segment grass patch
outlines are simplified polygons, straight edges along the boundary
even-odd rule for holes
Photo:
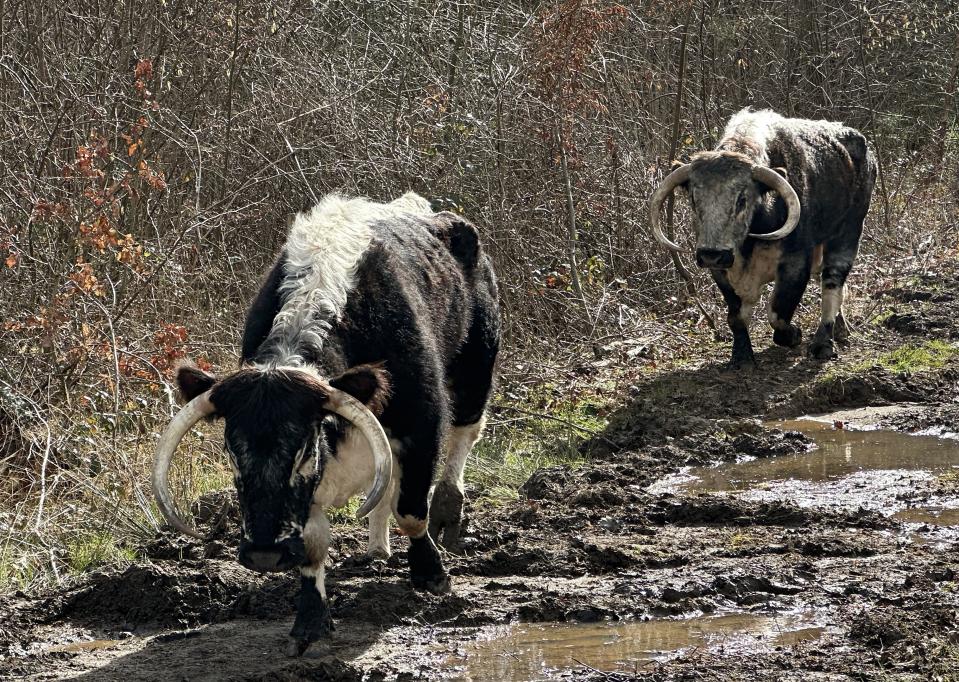
[[[108,532],[96,532],[86,535],[82,535],[70,541],[67,547],[67,564],[72,573],[81,573],[106,564],[118,564],[125,565],[135,560],[136,554],[134,550],[120,545],[115,537]]]
[[[959,356],[959,346],[940,340],[932,340],[917,344],[906,344],[893,350],[846,365],[839,364],[826,368],[815,383],[823,387],[837,381],[843,381],[877,366],[898,374],[911,373],[943,368],[954,358]]]
[[[881,355],[877,359],[876,364],[896,373],[903,373],[942,368],[954,357],[959,353],[959,347],[940,340],[931,340],[918,345],[908,344]]]
[[[332,525],[356,526],[360,523],[356,518],[356,513],[360,507],[363,498],[358,496],[350,499],[344,507],[338,508],[331,507],[327,511],[328,517]]]
[[[12,588],[25,590],[37,579],[39,570],[37,565],[27,556],[16,551],[12,545],[6,542],[0,550],[0,592]]]
[[[606,416],[610,407],[609,402],[594,394],[586,394],[571,398],[556,398],[550,395],[555,389],[547,384],[534,389],[522,402],[523,407],[500,404],[498,412],[502,416],[498,421],[490,420],[483,437],[475,447],[466,469],[466,481],[479,491],[480,503],[497,504],[517,498],[519,489],[534,472],[541,468],[560,465],[579,467],[588,460],[579,448],[591,433],[601,432],[607,422]],[[527,410],[526,405],[536,406]]]

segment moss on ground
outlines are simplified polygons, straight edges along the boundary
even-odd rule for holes
[[[942,368],[953,358],[959,354],[959,346],[940,340],[932,340],[919,344],[906,344],[889,352],[881,354],[876,360],[877,364],[891,371],[899,373],[914,372]]]

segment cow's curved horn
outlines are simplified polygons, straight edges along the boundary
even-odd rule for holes
[[[392,477],[392,453],[388,439],[379,422],[369,409],[354,397],[345,392],[335,388],[329,388],[330,394],[323,408],[344,418],[360,431],[369,443],[374,463],[374,480],[365,501],[356,513],[357,519],[362,519],[374,509],[383,497]]]
[[[185,435],[197,422],[213,413],[215,409],[207,391],[193,399],[179,411],[163,433],[158,444],[152,474],[152,486],[159,509],[168,523],[180,532],[193,537],[203,538],[198,532],[181,520],[176,510],[168,484],[168,472],[177,447]]]
[[[663,232],[660,222],[660,216],[663,203],[676,187],[688,180],[690,172],[690,164],[683,164],[668,175],[653,195],[649,203],[650,223],[653,234],[657,242],[674,251],[680,252],[684,249],[670,240]]]
[[[777,240],[786,237],[797,227],[800,218],[801,208],[797,194],[786,179],[768,167],[757,165],[753,165],[752,174],[753,179],[769,187],[778,193],[786,202],[788,213],[784,225],[779,229],[773,232],[765,234],[751,233],[747,236],[763,240]]]

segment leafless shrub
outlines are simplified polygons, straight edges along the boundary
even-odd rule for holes
[[[136,529],[154,524],[144,481],[155,430],[174,407],[166,372],[184,354],[226,368],[234,362],[237,331],[246,300],[280,243],[290,215],[332,189],[386,199],[412,188],[480,223],[500,275],[511,350],[534,354],[586,339],[628,335],[653,313],[702,325],[666,254],[650,246],[645,202],[667,164],[678,97],[678,156],[714,144],[728,115],[744,105],[769,106],[791,115],[844,119],[868,132],[883,160],[883,186],[869,221],[862,277],[883,274],[885,256],[932,254],[956,243],[959,164],[956,115],[959,9],[933,0],[713,0],[619,4],[597,0],[562,0],[551,3],[424,3],[407,0],[359,3],[340,1],[55,3],[0,1],[0,405],[0,570],[0,582],[28,581],[64,570],[77,528]],[[685,79],[678,93],[679,48],[685,33]],[[213,449],[197,441],[197,457],[215,459]],[[203,477],[187,472],[194,493]]]

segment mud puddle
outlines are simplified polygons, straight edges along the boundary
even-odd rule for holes
[[[730,494],[752,501],[789,501],[800,506],[844,510],[862,509],[889,515],[905,523],[947,526],[959,525],[959,498],[926,492],[939,477],[959,474],[959,440],[937,434],[909,434],[891,430],[852,427],[837,414],[822,417],[770,422],[767,427],[800,432],[813,440],[816,446],[804,453],[764,458],[752,458],[730,464],[688,468],[653,485],[649,492],[660,493],[692,492]]]
[[[480,632],[476,638],[442,664],[441,669],[449,672],[452,679],[476,682],[483,680],[542,680],[568,678],[572,671],[586,667],[607,673],[616,672],[635,673],[654,663],[668,660],[695,650],[722,653],[756,654],[815,640],[826,632],[827,626],[816,621],[811,613],[795,613],[775,615],[734,613],[678,619],[655,619],[641,622],[586,624],[564,623],[525,623],[489,628]]]

